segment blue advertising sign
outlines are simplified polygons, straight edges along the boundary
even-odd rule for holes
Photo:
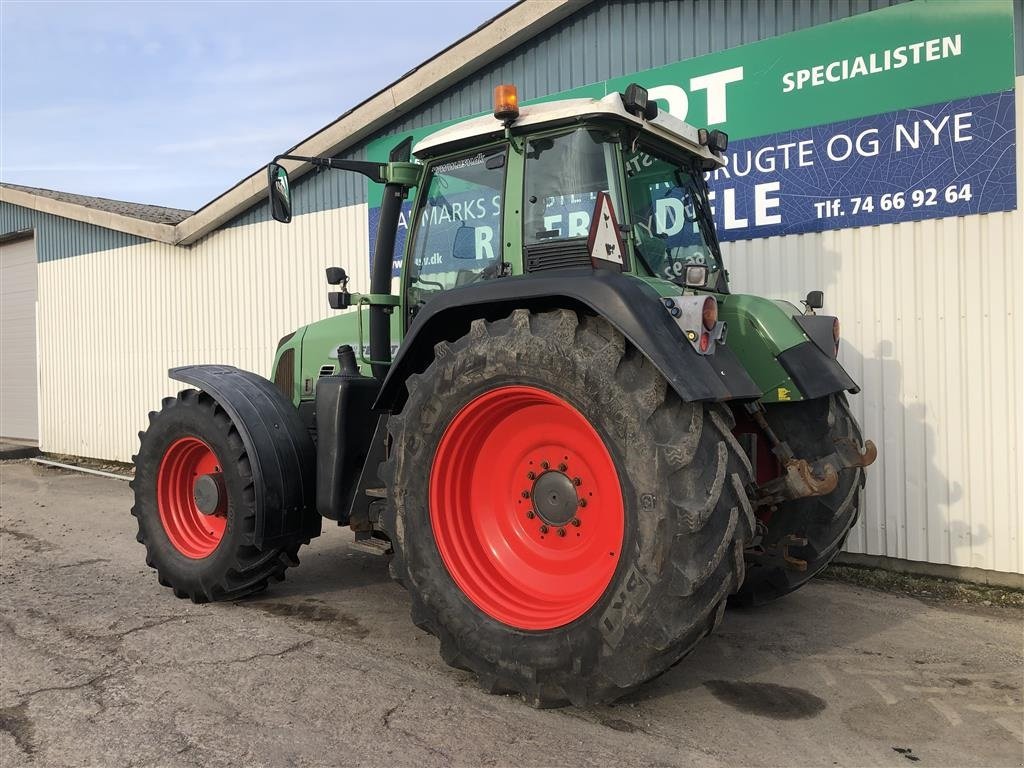
[[[1014,93],[1004,92],[737,141],[727,151],[728,166],[707,175],[719,238],[728,241],[1007,210],[1016,208]]]

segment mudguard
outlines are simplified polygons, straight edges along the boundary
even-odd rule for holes
[[[238,431],[250,461],[254,483],[256,510],[255,546],[268,547],[306,540],[321,534],[321,518],[316,509],[315,488],[316,451],[311,437],[299,418],[295,408],[270,381],[250,372],[223,365],[197,365],[169,369],[170,378],[198,387],[212,396],[227,413]]]
[[[719,345],[713,355],[703,356],[696,352],[666,310],[658,294],[642,281],[613,271],[584,268],[570,268],[543,274],[492,279],[443,292],[424,306],[409,329],[385,379],[374,409],[391,411],[403,403],[406,395],[404,382],[410,374],[424,370],[433,358],[435,343],[444,340],[453,341],[468,332],[471,321],[478,318],[494,320],[508,315],[514,308],[525,308],[536,311],[558,308],[578,309],[604,317],[622,333],[626,339],[646,356],[684,401],[723,401],[735,399],[758,399],[762,394],[727,345]]]
[[[806,399],[814,399],[845,390],[853,394],[859,393],[860,389],[834,356],[827,354],[812,340],[797,345],[780,353],[776,358]]]

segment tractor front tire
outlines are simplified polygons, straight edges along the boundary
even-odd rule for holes
[[[172,589],[175,595],[197,603],[235,599],[263,589],[271,578],[282,580],[286,568],[297,564],[298,543],[276,548],[260,549],[255,546],[255,492],[250,462],[240,437],[228,414],[206,393],[191,389],[164,400],[160,411],[151,413],[149,428],[140,434],[140,448],[135,463],[133,515],[138,523],[137,540],[146,546],[146,563],[157,571],[159,583]],[[200,493],[208,512],[201,512],[195,494]]]
[[[851,529],[858,519],[865,480],[865,469],[858,467],[841,470],[837,487],[827,495],[789,501],[779,505],[765,523],[760,523],[762,537],[757,547],[748,551],[746,579],[741,590],[731,601],[736,604],[750,606],[771,602],[798,589],[831,563],[842,548]],[[766,417],[774,432],[787,442],[796,455],[813,461],[833,454],[837,439],[850,439],[862,447],[863,441],[860,428],[850,411],[845,394],[839,393],[809,401],[766,406]],[[784,543],[788,540],[806,541],[805,545]]]
[[[407,380],[408,400],[389,422],[391,445],[381,472],[388,488],[383,523],[394,547],[392,574],[411,593],[413,622],[439,638],[442,658],[449,664],[475,673],[485,691],[518,693],[536,707],[611,701],[671,667],[719,623],[728,597],[743,582],[743,549],[751,540],[754,517],[745,490],[751,480],[749,463],[732,434],[732,417],[723,406],[683,402],[645,357],[605,320],[565,310],[534,313],[518,309],[509,317],[491,322],[475,320],[468,334],[452,343],[440,342],[429,368]]]

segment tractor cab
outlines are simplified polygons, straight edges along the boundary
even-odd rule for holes
[[[616,268],[643,277],[665,279],[686,287],[728,291],[702,173],[720,166],[727,138],[721,131],[700,131],[660,110],[639,85],[601,99],[577,99],[518,107],[514,87],[498,86],[494,116],[481,116],[439,131],[416,144],[413,153],[425,165],[424,178],[412,218],[406,261],[406,289],[413,315],[437,291],[495,277],[534,273],[595,264],[589,239],[599,195],[607,196],[608,210],[623,241],[623,258]]]

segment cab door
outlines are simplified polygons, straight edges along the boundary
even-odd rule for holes
[[[402,286],[406,328],[426,303],[442,292],[501,276],[503,272],[502,249],[503,244],[502,219],[508,163],[508,144],[502,144],[486,149],[477,149],[435,161],[428,166],[421,192],[409,223],[411,237],[406,252]]]

